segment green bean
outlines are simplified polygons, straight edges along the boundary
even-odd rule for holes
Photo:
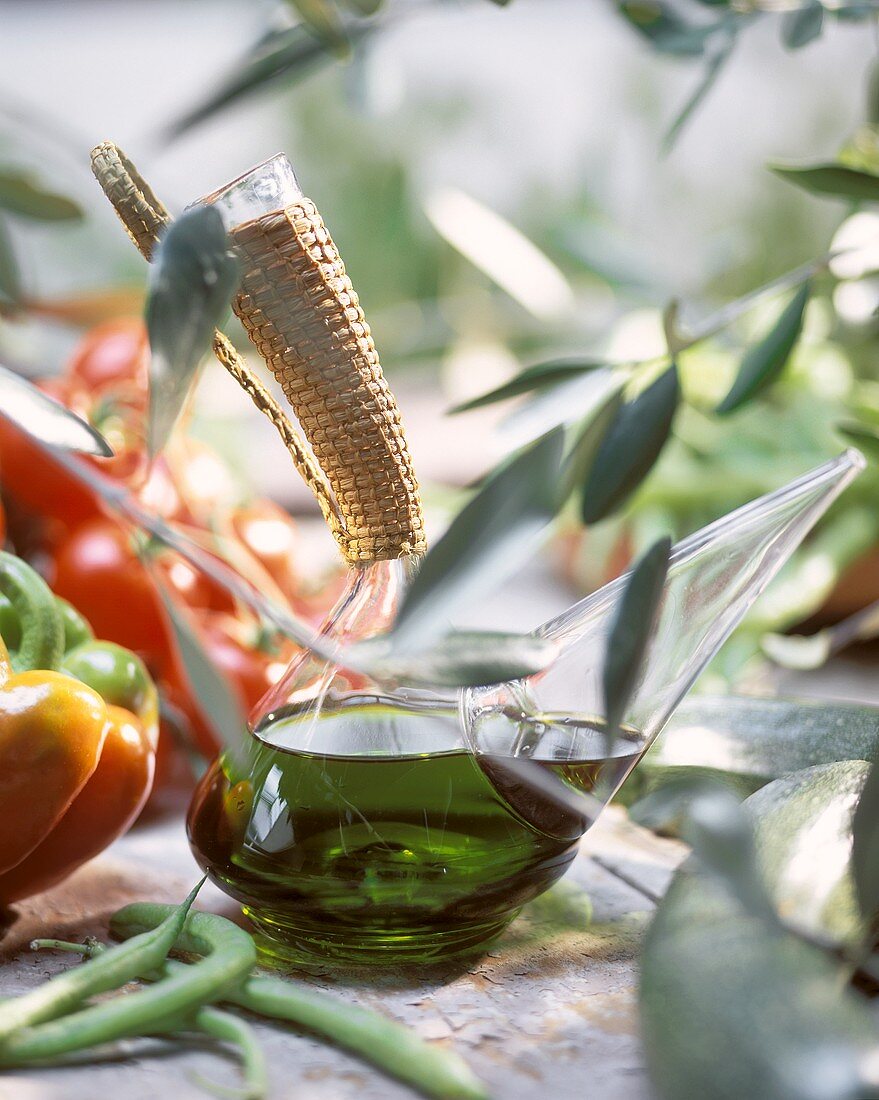
[[[253,976],[226,995],[228,1002],[255,1014],[295,1024],[356,1054],[425,1095],[440,1100],[485,1100],[488,1093],[463,1060],[454,1052],[435,1047],[420,1039],[412,1030],[368,1009],[345,1004],[326,994],[277,979]]]
[[[236,1089],[218,1085],[199,1075],[195,1075],[196,1080],[206,1089],[222,1096],[232,1097],[236,1100],[257,1100],[267,1094],[267,1073],[264,1056],[252,1028],[244,1021],[233,1015],[204,1005],[193,1016],[192,1025],[195,1029],[237,1046],[241,1054],[245,1083],[244,1089]],[[31,950],[51,950],[77,954],[89,959],[94,958],[108,950],[105,945],[91,937],[83,944],[53,939],[37,939],[30,942]],[[171,973],[171,965],[184,970],[184,964],[166,963],[142,975],[145,980],[157,981]],[[184,1020],[180,1026],[187,1026]]]
[[[78,1007],[91,996],[116,988],[162,962],[178,937],[190,908],[204,880],[203,878],[180,906],[166,906],[163,921],[124,944],[102,953],[101,957],[55,977],[30,992],[0,1004],[0,1050],[5,1050],[4,1043],[14,1033],[60,1016]]]
[[[177,1027],[181,1018],[190,1018],[203,1004],[216,1000],[230,987],[245,978],[256,963],[256,949],[251,937],[229,921],[209,917],[190,932],[188,939],[194,951],[204,957],[196,964],[175,973],[153,986],[85,1008],[69,1016],[18,1031],[0,1044],[0,1065],[10,1066],[45,1060],[128,1036],[160,1034]],[[117,949],[109,949],[81,968],[102,967]],[[154,955],[141,966],[140,973],[154,969],[158,962]],[[136,905],[122,910],[122,914],[144,908]],[[162,919],[169,913],[169,907],[162,906]]]
[[[268,1094],[268,1079],[265,1058],[252,1027],[243,1020],[234,1015],[205,1005],[195,1015],[193,1020],[194,1026],[212,1037],[236,1045],[241,1055],[245,1086],[242,1090],[219,1085],[207,1079],[201,1074],[193,1075],[196,1082],[218,1095],[238,1100],[260,1100]]]
[[[221,999],[260,1016],[295,1024],[356,1054],[435,1100],[484,1100],[487,1094],[483,1086],[458,1055],[427,1044],[408,1028],[370,1010],[345,1004],[333,997],[305,986],[274,978],[253,976],[225,991]],[[114,934],[125,937],[153,927],[163,918],[168,909],[167,905],[151,904],[128,905],[110,920]],[[213,922],[230,923],[211,914],[191,913],[176,944],[177,949],[186,953],[199,953],[198,941]],[[175,975],[183,964],[168,964]]]

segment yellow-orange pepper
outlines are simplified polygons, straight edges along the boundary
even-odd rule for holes
[[[0,875],[14,868],[48,835],[97,769],[106,734],[108,708],[97,692],[82,683],[55,671],[33,670],[13,675],[5,645],[0,653],[0,806]]]
[[[156,690],[139,658],[118,646],[88,639],[89,627],[82,619],[74,632],[43,581],[22,560],[0,551],[0,590],[12,606],[5,630],[16,645],[13,656],[0,638],[0,861],[0,904],[6,904],[49,888],[98,853],[129,828],[145,802],[153,781],[158,722]],[[26,667],[33,660],[45,661],[51,667]],[[76,644],[65,651],[65,636]]]
[[[0,903],[7,904],[47,889],[61,881],[127,831],[140,812],[149,794],[154,776],[156,739],[155,729],[143,725],[134,715],[120,707],[107,705],[103,745],[96,768],[83,787],[42,840],[21,862],[0,877]]]

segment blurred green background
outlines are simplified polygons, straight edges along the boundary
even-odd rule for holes
[[[518,0],[503,9],[483,0],[389,3],[387,20],[364,37],[347,63],[328,62],[295,82],[278,81],[169,141],[167,128],[212,93],[264,35],[296,21],[290,4],[249,0],[23,0],[4,3],[0,61],[0,157],[5,167],[26,167],[83,205],[88,216],[78,225],[9,222],[28,309],[0,321],[0,357],[30,374],[57,372],[79,334],[78,326],[53,319],[41,305],[97,294],[97,309],[137,308],[145,271],[88,172],[88,149],[108,137],[127,150],[173,211],[282,148],[290,155],[305,192],[316,200],[348,264],[402,407],[417,468],[438,517],[457,502],[459,489],[540,427],[500,406],[448,419],[449,406],[492,388],[531,363],[563,355],[620,360],[662,354],[662,308],[678,297],[685,324],[843,241],[865,249],[838,261],[809,304],[804,337],[779,387],[729,421],[718,422],[703,411],[726,392],[746,345],[772,324],[779,302],[770,296],[723,335],[681,357],[687,404],[661,461],[623,513],[583,535],[572,521],[556,543],[555,559],[582,589],[600,583],[662,528],[679,536],[809,468],[842,447],[833,427],[843,418],[879,426],[879,388],[875,353],[879,215],[798,191],[766,170],[767,161],[832,161],[852,141],[871,164],[874,132],[867,126],[875,36],[864,22],[827,21],[822,35],[796,51],[781,48],[777,19],[759,21],[741,36],[714,89],[694,113],[670,153],[662,147],[667,130],[700,79],[701,62],[655,51],[608,0]],[[874,475],[868,475],[823,526],[754,621],[754,631],[794,624],[819,610],[843,573],[879,540]],[[301,513],[313,508],[270,430],[214,365],[201,386],[196,431],[219,444],[253,485]],[[858,598],[828,612],[849,614]]]

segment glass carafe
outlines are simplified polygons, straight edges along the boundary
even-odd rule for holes
[[[476,690],[389,689],[307,655],[300,658],[253,714],[250,735],[242,746],[221,756],[205,777],[189,810],[189,835],[196,857],[213,881],[243,904],[269,952],[293,959],[308,957],[353,962],[433,960],[479,947],[503,929],[525,904],[552,885],[572,862],[580,838],[643,754],[686,691],[800,541],[860,467],[859,456],[848,453],[798,481],[735,512],[676,546],[657,628],[638,690],[608,759],[601,717],[601,671],[611,611],[623,581],[615,581],[539,629],[563,642],[560,657],[545,671],[524,681]],[[356,569],[325,629],[338,637],[365,637],[389,626],[413,563],[385,560]],[[566,790],[590,795],[589,800],[563,797]]]
[[[848,452],[784,488],[744,507],[675,547],[656,629],[638,689],[609,757],[602,720],[601,674],[608,628],[622,580],[607,586],[538,630],[560,642],[559,656],[547,670],[525,680],[473,691],[387,686],[305,652],[255,710],[241,744],[223,753],[204,777],[191,805],[187,828],[196,858],[217,885],[243,904],[267,951],[288,959],[349,962],[430,961],[478,949],[501,931],[522,907],[560,878],[576,854],[578,841],[639,759],[689,687],[790,554],[863,464],[857,452]],[[331,484],[345,529],[340,543],[351,565],[346,589],[323,629],[338,641],[359,640],[388,630],[419,559],[422,537],[415,485],[397,435],[395,409],[377,437],[367,416],[356,427],[372,457],[360,477],[334,462],[351,437],[320,368],[322,339],[349,347],[362,378],[374,355],[350,285],[337,282],[339,263],[319,230],[300,229],[304,201],[286,159],[276,159],[214,195],[234,242],[270,242],[246,253],[248,269],[238,307],[246,328],[283,386]],[[322,265],[304,276],[287,249],[287,232]],[[329,325],[333,295],[354,327],[349,340]],[[323,394],[327,411],[298,408],[305,392]],[[306,299],[316,311],[314,325],[300,307]],[[379,494],[389,493],[390,505],[373,508]],[[284,296],[300,298],[286,315]],[[378,408],[390,402],[383,389]]]

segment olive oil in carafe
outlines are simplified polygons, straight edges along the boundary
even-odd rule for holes
[[[618,738],[608,758],[601,722],[569,716],[539,716],[535,729],[522,731],[523,716],[495,715],[484,739],[485,751],[474,754],[461,746],[455,714],[393,712],[376,701],[320,720],[307,736],[308,749],[280,747],[305,741],[293,720],[284,717],[249,740],[247,755],[237,760],[222,757],[204,778],[191,807],[188,826],[193,849],[201,865],[222,888],[240,899],[275,950],[288,956],[317,955],[355,962],[390,957],[418,960],[464,951],[501,930],[521,907],[560,877],[574,858],[577,840],[591,823],[586,815],[535,790],[499,749],[512,743],[560,783],[607,800],[635,763],[643,746],[631,732]],[[510,722],[518,723],[511,741]]]

